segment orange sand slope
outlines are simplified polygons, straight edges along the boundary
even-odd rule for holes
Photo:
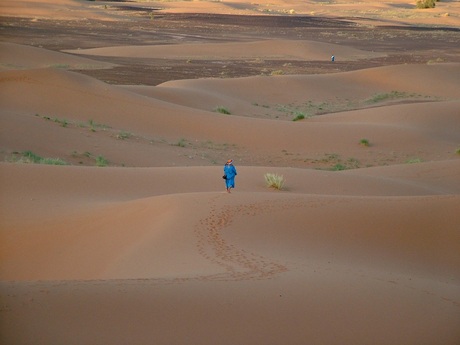
[[[351,171],[339,173],[277,168],[290,182],[286,193],[268,193],[263,185],[263,168],[244,167],[238,194],[231,198],[225,194],[215,193],[221,189],[218,168],[164,168],[140,170],[132,169],[102,171],[96,168],[30,166],[24,165],[2,165],[2,180],[7,180],[2,199],[2,278],[8,280],[157,278],[165,275],[175,277],[183,275],[191,276],[207,266],[199,250],[193,250],[201,235],[197,232],[209,230],[205,220],[226,231],[220,235],[256,231],[263,238],[276,236],[297,238],[302,247],[311,246],[310,253],[326,245],[336,248],[333,255],[345,255],[344,261],[358,257],[362,260],[371,252],[381,251],[386,260],[399,262],[399,269],[413,265],[424,271],[455,276],[460,259],[457,237],[460,184],[456,181],[460,168],[459,160],[443,162],[404,166]],[[165,257],[177,256],[177,251],[189,259],[169,262]],[[284,254],[274,251],[286,260],[290,254],[288,245]],[[257,235],[252,240],[240,243],[258,245]],[[28,218],[21,218],[24,209],[30,210]],[[235,210],[231,217],[226,215],[226,208]],[[173,251],[169,250],[176,240],[179,247]],[[40,176],[48,176],[39,184],[35,183]],[[208,219],[210,209],[214,209],[212,221]],[[334,220],[324,216],[328,214],[335,214]],[[338,217],[343,227],[335,225]],[[101,248],[101,240],[109,242]],[[68,270],[70,264],[76,265],[74,269]],[[424,235],[419,234],[423,223]],[[376,263],[383,259],[376,255]],[[326,241],[321,246],[317,241]]]
[[[238,191],[232,194],[222,193],[218,167],[126,169],[115,168],[59,167],[1,164],[2,194],[1,201],[1,280],[6,303],[1,322],[3,338],[6,342],[26,343],[40,336],[44,344],[72,338],[77,343],[97,342],[121,344],[126,336],[137,343],[148,344],[154,337],[160,343],[214,342],[256,344],[269,341],[295,343],[310,339],[312,343],[363,344],[374,338],[376,344],[389,343],[386,333],[391,332],[391,343],[416,342],[455,344],[458,339],[460,246],[458,241],[460,194],[458,179],[460,165],[458,160],[337,172],[276,168],[288,180],[285,192],[268,191],[262,182],[266,168],[239,167]],[[83,325],[88,332],[79,332]],[[340,340],[330,334],[340,334]]]
[[[455,64],[396,66],[330,75],[302,76],[258,77],[234,79],[212,79],[168,82],[158,87],[128,87],[112,86],[88,77],[62,70],[46,69],[1,72],[2,90],[2,143],[5,152],[30,150],[37,147],[40,155],[65,158],[75,151],[81,152],[90,151],[94,144],[92,134],[78,129],[77,124],[91,120],[117,131],[126,131],[145,139],[173,142],[183,138],[191,142],[212,142],[216,145],[235,145],[234,153],[248,158],[263,154],[277,160],[288,151],[298,159],[311,159],[329,153],[352,156],[374,165],[381,165],[385,159],[402,162],[415,157],[440,160],[452,158],[458,144],[460,79],[459,66]],[[147,156],[156,153],[156,145],[139,146],[139,142],[126,145],[107,136],[101,139],[99,150],[114,162],[130,162],[134,165],[145,165]],[[280,113],[278,107],[304,110],[307,115],[312,103],[339,113],[317,116],[303,121],[273,121]],[[396,92],[412,104],[394,104],[399,98],[380,101],[372,99]],[[65,120],[75,124],[75,129],[60,127],[50,121],[44,121],[43,117]],[[368,138],[374,144],[367,151],[358,145],[360,138]],[[232,116],[218,114],[213,110],[220,105],[225,106],[232,112]],[[162,166],[163,158],[157,164],[150,158],[148,166]],[[202,165],[206,162],[189,161],[190,165]],[[282,116],[292,120],[291,112],[287,111]],[[25,135],[16,135],[14,128],[18,129]],[[359,111],[353,107],[365,107]],[[139,150],[140,146],[148,151]]]

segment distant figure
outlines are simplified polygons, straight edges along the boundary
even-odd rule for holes
[[[331,61],[334,62],[335,61],[335,57],[333,54],[331,57]]]
[[[225,165],[223,171],[224,171],[224,175],[223,177],[225,180],[226,185],[226,189],[228,193],[231,193],[231,188],[235,188],[235,177],[237,173],[236,169],[233,164],[233,160],[229,159]]]

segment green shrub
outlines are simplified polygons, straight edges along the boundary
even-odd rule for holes
[[[302,112],[297,112],[295,118],[294,116],[293,121],[297,121],[305,119],[305,114],[301,113]]]
[[[267,186],[273,188],[280,190],[282,189],[285,181],[283,176],[275,173],[266,173],[264,176]]]
[[[364,138],[360,140],[360,144],[364,146],[369,147],[370,145],[370,143],[368,139],[367,139]]]
[[[455,153],[459,155],[460,155],[460,147],[456,149]]]
[[[436,4],[436,0],[417,0],[416,5],[417,8],[419,9],[434,8]]]
[[[96,166],[99,167],[104,167],[108,165],[108,160],[102,156],[97,156],[95,160],[96,160]]]
[[[229,115],[231,114],[229,110],[225,107],[223,106],[219,106],[215,108],[215,111],[220,113],[223,114]]]
[[[346,166],[340,163],[338,163],[336,164],[332,167],[333,172],[334,171],[339,171],[346,170],[347,168]]]

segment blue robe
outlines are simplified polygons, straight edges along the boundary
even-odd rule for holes
[[[224,167],[224,173],[227,177],[226,181],[225,179],[226,184],[226,188],[235,188],[235,177],[237,174],[236,168],[232,165],[231,164],[227,165],[227,163]]]

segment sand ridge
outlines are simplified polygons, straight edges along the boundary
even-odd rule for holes
[[[349,60],[376,57],[382,56],[383,54],[368,52],[338,45],[311,41],[271,40],[261,41],[237,43],[234,42],[226,43],[166,45],[142,46],[123,46],[87,49],[71,50],[66,51],[75,54],[80,54],[96,56],[112,56],[136,58],[168,58],[209,59],[213,57],[223,57],[225,60],[230,59],[245,58],[262,59],[284,59],[288,58],[298,60],[328,60],[335,54],[345,61]]]

